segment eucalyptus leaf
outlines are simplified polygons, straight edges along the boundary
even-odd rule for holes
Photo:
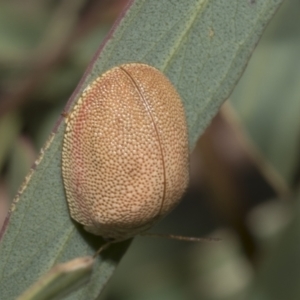
[[[133,2],[117,23],[103,47],[99,50],[67,105],[66,111],[70,110],[86,86],[109,68],[127,62],[142,62],[152,65],[165,73],[177,88],[182,97],[186,112],[189,131],[190,148],[193,148],[200,133],[202,133],[222,103],[229,95],[239,78],[264,28],[283,0],[226,0],[152,1],[141,0]],[[52,132],[32,170],[27,176],[14,201],[9,215],[2,230],[2,240],[0,246],[0,283],[1,297],[7,300],[14,299],[56,264],[82,256],[91,255],[101,244],[100,239],[87,233],[77,224],[71,220],[66,202],[61,173],[61,151],[65,125],[62,117]],[[99,293],[112,273],[116,265],[130,242],[126,241],[112,246],[102,254],[97,261],[90,283],[66,299],[94,299]]]
[[[61,299],[62,296],[68,294],[83,284],[87,282],[92,272],[93,262],[94,264],[94,257],[80,257],[72,260],[68,262],[59,264],[55,266],[47,273],[43,276],[32,286],[21,295],[16,300],[42,300],[53,299],[55,296],[55,299]]]

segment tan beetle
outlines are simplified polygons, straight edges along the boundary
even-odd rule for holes
[[[64,137],[62,156],[62,173],[68,204],[72,218],[83,225],[87,231],[111,240],[118,241],[130,238],[148,229],[172,210],[179,202],[187,186],[189,180],[187,127],[184,109],[179,95],[174,87],[164,74],[149,65],[137,63],[131,63],[114,67],[99,77],[88,86],[66,119],[66,129]]]

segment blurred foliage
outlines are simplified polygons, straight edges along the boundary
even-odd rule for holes
[[[14,173],[15,164],[27,164],[27,169],[18,174],[19,180],[13,175],[14,184],[9,183],[9,195],[14,195],[37,154],[53,127],[63,109],[65,102],[74,89],[92,56],[96,50],[127,1],[82,1],[67,1],[33,0],[27,1],[25,7],[23,1],[13,0],[15,1],[1,1],[0,20],[0,98],[0,135],[1,139],[0,156],[0,165],[3,177],[10,176]],[[21,145],[14,141],[19,135],[27,145]],[[30,153],[25,149],[21,147],[31,148]],[[15,157],[22,154],[23,158]],[[20,159],[19,163],[15,161]]]
[[[296,58],[300,52],[300,37],[299,33],[300,23],[298,16],[300,9],[300,1],[286,1],[276,16],[272,21],[255,51],[243,76],[234,91],[231,97],[231,102],[239,114],[241,121],[250,137],[266,159],[284,179],[288,185],[292,185],[297,181],[295,176],[298,171],[299,161],[300,129],[300,120],[299,116],[300,106],[300,61]]]
[[[300,226],[298,182],[299,182],[300,92],[299,54],[300,50],[300,1],[290,0],[285,2],[273,19],[256,49],[243,76],[230,99],[232,107],[226,106],[216,118],[200,140],[191,160],[191,185],[185,199],[171,214],[151,231],[193,236],[200,234],[221,237],[223,242],[197,244],[140,237],[135,239],[130,249],[123,259],[101,299],[122,299],[127,300],[142,299],[203,299],[208,300],[263,299],[300,299],[298,284],[300,269],[298,265]],[[72,92],[88,63],[115,19],[127,1],[76,1],[70,18],[65,18],[64,2],[48,0],[34,0],[26,1],[0,1],[0,168],[0,227],[7,207],[7,199],[11,199],[63,109],[65,100]],[[57,27],[57,19],[65,25]],[[56,33],[62,26],[65,31]]]

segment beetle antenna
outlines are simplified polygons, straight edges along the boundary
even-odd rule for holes
[[[107,242],[100,247],[93,256],[93,258],[95,258],[103,251],[109,247],[112,243],[110,240],[109,242]]]
[[[192,242],[218,242],[222,240],[220,238],[210,237],[189,237],[177,235],[167,234],[159,234],[146,232],[144,233],[140,233],[139,235],[143,236],[161,238],[172,239],[176,240]]]

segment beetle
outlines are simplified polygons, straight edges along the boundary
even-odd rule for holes
[[[189,179],[189,152],[185,111],[179,94],[166,76],[154,67],[140,63],[129,63],[112,68],[97,78],[85,89],[66,119],[66,127],[64,135],[62,155],[62,175],[71,217],[84,226],[87,231],[113,241],[125,240],[147,230],[154,224],[165,216],[178,204],[186,189]]]

